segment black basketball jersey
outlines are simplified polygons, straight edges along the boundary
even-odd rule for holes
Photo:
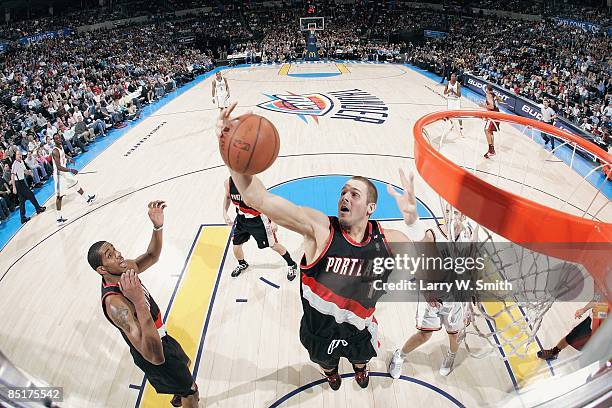
[[[340,225],[337,217],[330,216],[330,234],[325,249],[311,264],[307,264],[304,256],[301,262],[301,295],[304,314],[302,324],[313,335],[325,338],[346,338],[375,324],[374,312],[377,301],[385,292],[374,289],[373,282],[379,279],[386,280],[391,270],[377,276],[372,270],[374,258],[383,258],[391,256],[382,229],[377,221],[368,221],[367,237],[360,243],[353,241]]]
[[[149,311],[160,336],[160,338],[166,335],[165,326],[162,317],[160,309],[148,291],[143,285],[146,303],[149,307]],[[122,293],[118,284],[106,284],[103,279],[101,289],[101,295],[102,307],[105,317],[116,327],[117,327],[110,317],[106,309],[105,300],[107,296],[122,294]],[[139,357],[144,359],[140,354],[133,346],[123,331],[124,330],[119,329],[124,339],[129,346],[133,356],[135,352]]]
[[[229,187],[230,197],[232,202],[236,207],[236,213],[240,216],[248,218],[252,218],[260,216],[260,212],[250,207],[243,201],[240,193],[234,183],[231,177],[229,179]]]

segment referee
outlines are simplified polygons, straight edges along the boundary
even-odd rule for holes
[[[15,160],[12,166],[11,173],[11,183],[13,187],[13,193],[18,195],[20,211],[21,223],[24,224],[31,219],[25,216],[25,203],[28,199],[34,206],[38,214],[44,212],[46,208],[40,206],[35,196],[27,184],[25,178],[25,174],[27,170],[23,162],[21,153],[18,149],[16,153]]]
[[[557,116],[555,112],[549,105],[548,99],[544,99],[543,104],[541,107],[542,122],[552,125]],[[554,137],[547,134],[541,131],[541,136],[545,143],[545,147],[550,141],[553,151],[555,148],[555,141]]]

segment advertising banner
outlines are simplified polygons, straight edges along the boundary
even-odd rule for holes
[[[558,26],[559,25],[576,27],[581,29],[586,32],[596,33],[601,30],[601,26],[598,24],[570,19],[566,18],[561,18],[557,17],[553,19],[557,22]]]

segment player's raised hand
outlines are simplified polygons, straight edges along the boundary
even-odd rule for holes
[[[165,201],[153,201],[148,204],[148,215],[153,224],[155,228],[160,228],[164,223],[164,214],[163,212],[166,207]]]
[[[580,308],[575,311],[575,318],[577,319],[581,318],[584,313],[585,313],[585,309],[584,308]]]
[[[401,182],[403,189],[403,194],[399,193],[389,184],[387,186],[387,190],[390,195],[394,197],[399,208],[407,225],[411,225],[418,220],[416,201],[414,191],[414,175],[410,171],[407,177],[401,168],[399,171]]]
[[[235,118],[230,117],[238,102],[233,102],[230,106],[221,110],[218,116],[216,127],[216,134],[220,141],[224,133],[228,131],[230,122]]]

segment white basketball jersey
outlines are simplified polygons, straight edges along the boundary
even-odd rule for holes
[[[223,78],[220,79],[222,80],[216,80],[215,78],[216,83],[215,84],[216,90],[216,94],[219,95],[223,95],[227,93],[226,85],[225,83],[225,79]]]
[[[58,148],[57,146],[53,147],[53,151],[56,150],[59,152],[60,164],[61,166],[66,167],[66,163],[67,163],[65,152],[64,152],[63,148]],[[53,164],[53,171],[54,177],[58,177],[60,173],[60,172],[57,167],[55,160],[52,160]]]
[[[457,99],[458,97],[458,87],[459,82],[457,80],[454,85],[449,82],[448,85],[448,92],[447,97],[453,99]]]

